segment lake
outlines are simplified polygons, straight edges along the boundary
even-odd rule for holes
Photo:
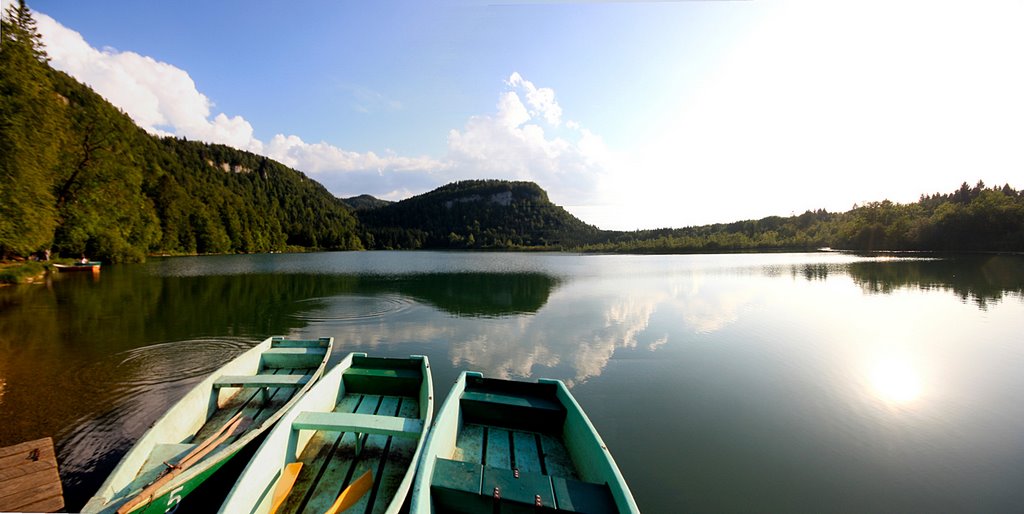
[[[1024,256],[864,257],[838,253],[651,256],[443,252],[362,252],[165,258],[138,265],[107,266],[97,279],[85,274],[59,274],[46,284],[0,288],[0,446],[45,436],[54,436],[69,510],[80,508],[136,438],[191,386],[226,361],[271,335],[336,338],[330,365],[352,350],[383,356],[428,355],[432,365],[438,407],[460,370],[516,379],[557,378],[566,382],[609,446],[643,512],[714,511],[954,511],[999,512],[1024,511]]]

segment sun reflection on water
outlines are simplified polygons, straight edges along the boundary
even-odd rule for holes
[[[901,405],[909,404],[919,399],[922,393],[923,383],[918,369],[910,359],[902,356],[886,356],[875,361],[867,372],[874,395],[887,403]]]

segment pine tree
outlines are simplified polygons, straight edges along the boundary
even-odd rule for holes
[[[0,37],[0,256],[26,255],[50,246],[57,221],[53,195],[51,191],[54,169],[57,164],[60,138],[61,99],[54,92],[48,74],[47,59],[40,34],[36,31],[35,24],[26,3],[22,0],[10,6],[0,19],[2,26]]]

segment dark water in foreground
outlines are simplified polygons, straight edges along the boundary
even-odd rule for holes
[[[207,373],[269,335],[337,338],[331,364],[352,350],[388,356],[426,354],[431,360],[439,403],[461,369],[514,378],[554,377],[566,381],[608,444],[643,511],[860,511],[1024,512],[1024,257],[982,256],[935,259],[865,258],[831,253],[704,256],[600,256],[409,252],[367,252],[156,259],[144,265],[108,267],[95,282],[88,274],[57,275],[50,284],[0,289],[0,446],[49,435],[55,437],[69,510],[80,508],[128,448],[165,409]]]

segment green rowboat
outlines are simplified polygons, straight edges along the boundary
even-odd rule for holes
[[[473,513],[512,512],[536,512],[639,513],[637,505],[610,453],[586,415],[561,381],[544,379],[531,383],[485,378],[479,373],[463,372],[442,405],[422,456],[412,495],[410,512],[414,514],[449,512]]]
[[[421,356],[406,358],[373,358],[361,353],[352,353],[326,374],[280,421],[269,433],[230,492],[220,510],[221,514],[311,513],[338,512],[361,513],[397,513],[408,495],[433,413],[433,392],[428,358]]]
[[[232,360],[198,384],[151,426],[122,459],[97,492],[82,509],[86,513],[151,513],[168,514],[178,509],[179,503],[244,447],[262,435],[305,393],[322,374],[333,345],[333,338],[321,338],[317,340],[293,340],[271,337]]]

